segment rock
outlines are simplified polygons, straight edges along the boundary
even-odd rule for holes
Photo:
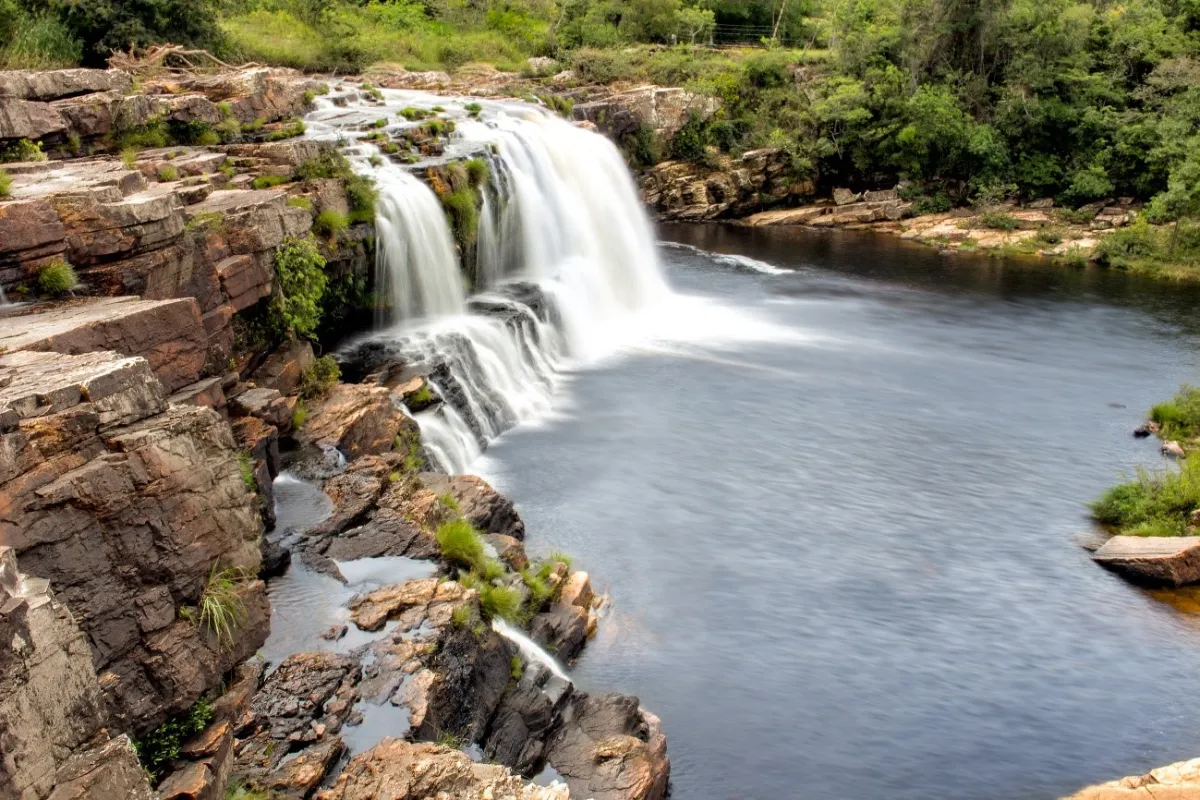
[[[345,747],[341,738],[337,736],[332,736],[326,741],[309,747],[296,757],[286,762],[260,783],[279,797],[308,797],[320,784],[345,751]]]
[[[35,141],[52,134],[62,133],[66,128],[66,124],[61,114],[51,106],[45,103],[31,102],[11,97],[0,96],[0,139],[26,139]]]
[[[21,70],[0,72],[0,95],[29,100],[46,101],[98,92],[114,92],[125,93],[132,89],[133,81],[130,74],[117,70],[79,69],[63,69],[59,70]]]
[[[447,624],[454,609],[469,600],[470,592],[454,581],[439,582],[438,578],[428,578],[384,587],[354,598],[350,601],[351,621],[362,630],[373,631],[381,629],[387,620],[415,609],[417,613],[404,615],[408,618],[403,627],[410,628],[419,627],[420,622],[428,620],[434,627]]]
[[[716,166],[706,166],[680,161],[667,161],[654,166],[639,177],[639,190],[643,201],[663,219],[697,221],[725,218],[749,214],[812,194],[812,184],[795,181],[791,176],[790,156],[782,150],[768,148],[745,153],[737,160],[719,155]]]
[[[526,65],[526,70],[530,75],[538,77],[552,75],[558,63],[552,58],[541,56],[527,58]]]
[[[231,647],[177,616],[177,607],[196,603],[215,563],[256,573],[260,565],[258,502],[243,483],[230,427],[210,408],[165,405],[163,390],[144,359],[97,353],[78,355],[21,351],[0,355],[0,419],[8,419],[0,433],[0,538],[14,546],[26,571],[48,578],[70,606],[88,639],[117,728],[140,734],[189,706],[237,663],[258,649],[270,628],[264,585],[251,581],[240,587],[247,614]]]
[[[175,405],[191,405],[201,407],[210,407],[219,412],[225,410],[226,402],[222,386],[222,377],[213,377],[201,380],[183,387],[168,398],[168,403]]]
[[[1183,800],[1200,797],[1200,758],[1188,761],[1178,762],[1152,770],[1144,775],[1131,776],[1085,788],[1063,800],[1162,800],[1166,798],[1177,798]]]
[[[533,663],[526,665],[518,681],[507,692],[490,725],[483,752],[488,760],[503,764],[523,774],[530,774],[543,758],[547,738],[559,722],[572,691],[570,683],[554,676],[541,664]]]
[[[320,634],[320,638],[327,641],[337,641],[343,638],[348,631],[348,626],[343,624],[336,624]]]
[[[889,189],[887,190],[870,190],[863,193],[862,200],[868,203],[882,203],[900,200],[896,189]]]
[[[1093,554],[1093,558],[1099,563],[1135,581],[1179,586],[1200,581],[1200,537],[1156,537],[1114,536]]]
[[[108,798],[121,798],[125,800],[158,800],[159,796],[151,789],[139,762],[132,743],[127,736],[122,735],[76,756],[59,770],[55,787],[47,800],[100,800]]]
[[[419,413],[441,402],[442,398],[423,376],[416,376],[399,385],[395,389],[395,393],[401,397],[406,407],[413,413]]]
[[[524,540],[525,526],[511,500],[502,495],[483,479],[473,475],[450,476],[434,473],[421,473],[419,479],[427,490],[439,496],[448,495],[454,499],[459,514],[482,532],[504,535],[519,540]]]
[[[839,187],[833,189],[832,196],[834,203],[839,206],[844,206],[856,202],[860,197],[849,189]]]
[[[565,605],[577,607],[585,610],[591,607],[594,596],[588,573],[583,571],[577,571],[570,574],[561,591],[559,601]]]
[[[326,397],[310,406],[308,419],[303,429],[295,435],[299,440],[319,445],[330,445],[337,448],[352,460],[363,455],[389,452],[398,435],[419,435],[417,424],[396,406],[389,391],[385,387],[337,383]]]
[[[302,376],[315,359],[311,345],[308,341],[292,340],[279,347],[254,373],[252,377],[256,385],[276,390],[285,395],[295,393],[299,386]]]
[[[444,746],[426,742],[414,743],[386,737],[379,745],[351,759],[332,787],[316,794],[317,800],[424,800],[428,798],[453,798],[459,800],[569,800],[568,787],[561,785],[545,787],[526,782],[502,766],[475,763],[464,753]]]
[[[1173,440],[1163,441],[1160,451],[1163,455],[1170,456],[1177,459],[1183,459],[1186,455],[1184,450],[1178,441]]]
[[[162,800],[222,800],[223,788],[217,784],[217,774],[204,762],[191,762],[166,777],[158,787],[158,797]]]
[[[573,796],[605,800],[659,800],[666,796],[670,767],[666,751],[666,739],[655,716],[640,708],[638,698],[617,694],[591,695],[576,693],[572,699],[569,712],[548,753],[549,762],[566,780]]]
[[[587,609],[561,603],[553,603],[549,609],[536,615],[530,623],[529,632],[530,636],[562,661],[570,663],[582,650],[587,640]]]
[[[660,138],[668,139],[676,133],[693,113],[705,120],[720,109],[721,101],[717,98],[693,93],[684,89],[653,86],[643,86],[628,90],[614,93],[600,99],[576,104],[573,110],[575,120],[593,122],[603,134],[616,138],[634,134],[644,126],[651,127]]]
[[[1152,420],[1148,420],[1133,430],[1133,434],[1135,438],[1147,438],[1152,435],[1158,433],[1160,428],[1157,422]]]
[[[262,565],[258,576],[265,580],[281,576],[286,573],[291,563],[291,551],[284,547],[279,542],[270,540],[264,536],[262,546]]]
[[[41,313],[5,318],[0,334],[0,351],[47,351],[70,354],[116,351],[128,356],[139,356],[144,358],[168,392],[173,392],[197,381],[207,358],[207,338],[201,324],[195,301],[190,299],[143,301],[136,298],[105,298],[77,305],[60,306]]]

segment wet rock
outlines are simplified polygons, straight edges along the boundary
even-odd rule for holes
[[[1093,558],[1099,563],[1137,582],[1180,586],[1200,581],[1200,537],[1157,537],[1113,536],[1093,554]]]
[[[465,753],[431,743],[414,743],[388,738],[375,747],[351,759],[332,787],[317,794],[317,800],[422,800],[426,798],[454,798],[460,800],[569,800],[568,788],[562,785],[547,787],[527,783],[501,766],[474,763]]]
[[[457,505],[459,514],[482,532],[498,534],[520,540],[524,540],[525,526],[511,501],[499,493],[483,479],[472,475],[449,476],[433,473],[422,473],[419,477],[426,489],[436,495],[450,495]]]
[[[291,563],[291,551],[284,547],[278,542],[264,537],[262,544],[262,565],[258,576],[264,580],[281,576],[286,573]]]
[[[443,623],[439,647],[427,666],[437,676],[429,691],[426,711],[420,724],[413,724],[417,739],[436,740],[448,731],[468,741],[482,741],[487,728],[509,685],[511,676],[511,661],[516,652],[515,646],[488,627],[478,628]],[[439,611],[431,605],[429,615],[432,624],[437,625],[434,615]],[[443,606],[445,613],[452,613],[453,606]]]
[[[320,634],[320,638],[329,641],[337,641],[343,638],[346,634],[348,630],[348,626],[343,624],[336,624]]]
[[[551,605],[547,610],[536,615],[530,623],[529,633],[532,638],[561,660],[569,662],[579,655],[586,643],[587,635],[587,614],[586,609],[558,602]]]
[[[1159,429],[1158,423],[1148,420],[1134,429],[1133,434],[1134,438],[1147,438],[1157,433]]]
[[[260,783],[276,797],[283,798],[307,798],[320,784],[345,751],[345,747],[340,736],[330,736],[327,740],[306,749],[299,755],[283,764]]]
[[[560,720],[572,691],[572,684],[554,676],[541,664],[532,663],[525,666],[520,678],[507,692],[490,725],[484,745],[484,752],[488,760],[503,764],[522,774],[529,774],[541,761],[545,752],[546,740]]]
[[[595,595],[591,585],[588,573],[583,571],[577,571],[570,574],[560,593],[559,601],[565,605],[586,609],[590,608]]]
[[[416,376],[403,383],[395,388],[395,393],[401,397],[404,403],[412,413],[423,411],[441,402],[441,398],[429,383],[423,376]]]
[[[373,631],[381,629],[388,619],[405,615],[406,619],[401,626],[406,629],[412,629],[427,621],[438,627],[448,624],[453,610],[466,601],[472,593],[454,581],[439,582],[438,578],[428,578],[384,587],[354,598],[350,601],[351,621],[362,630]]]
[[[397,407],[389,390],[383,387],[351,384],[336,384],[326,397],[310,406],[308,419],[304,428],[295,435],[301,441],[337,447],[350,461],[364,455],[385,453],[392,449],[398,435],[420,435],[416,422]]]
[[[555,770],[567,780],[572,796],[592,798],[596,800],[658,800],[666,796],[670,769],[666,748],[666,737],[662,734],[658,718],[640,708],[638,698],[617,694],[590,695],[575,693],[566,720],[549,750],[548,759]]]

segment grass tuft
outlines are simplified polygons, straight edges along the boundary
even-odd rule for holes
[[[49,295],[60,295],[72,291],[80,285],[74,268],[67,262],[60,257],[41,268],[38,274],[38,285],[42,292]]]
[[[1160,425],[1160,435],[1165,439],[1179,439],[1188,440],[1200,437],[1200,388],[1184,384],[1171,400],[1154,406],[1150,413],[1150,418]]]
[[[246,609],[237,590],[241,577],[239,571],[235,569],[218,570],[218,564],[214,563],[198,604],[198,620],[200,625],[216,637],[219,646],[232,646],[235,632],[245,618]]]
[[[483,565],[485,560],[484,545],[479,533],[469,521],[462,519],[457,519],[440,524],[437,529],[436,536],[444,558],[450,563],[469,570]]]

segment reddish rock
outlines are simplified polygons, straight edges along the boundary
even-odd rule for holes
[[[383,387],[358,384],[337,384],[324,399],[314,402],[309,409],[309,417],[303,428],[295,434],[297,438],[306,442],[337,447],[351,460],[363,455],[384,453],[391,450],[398,435],[420,435],[416,422],[397,407],[390,391]]]
[[[251,377],[258,386],[274,389],[283,394],[292,394],[296,392],[303,374],[314,361],[312,346],[307,340],[290,340],[274,352]]]

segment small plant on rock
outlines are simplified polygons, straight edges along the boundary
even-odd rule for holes
[[[189,738],[204,730],[213,717],[212,705],[207,699],[201,698],[187,710],[171,717],[157,728],[135,743],[135,747],[141,765],[156,781],[161,779],[172,762],[179,758],[181,745]]]
[[[287,205],[291,207],[299,208],[311,213],[313,209],[313,204],[310,198],[303,196],[288,197]]]
[[[457,513],[461,510],[458,502],[454,496],[448,493],[444,493],[437,496],[437,499],[440,504],[446,508]]]
[[[289,182],[289,177],[278,175],[265,175],[254,178],[251,184],[251,188],[257,190],[265,190]]]
[[[472,102],[465,104],[464,108],[471,117],[478,117],[482,111],[482,105],[476,102]]]
[[[331,210],[321,211],[313,225],[314,232],[326,238],[331,246],[336,245],[339,238],[349,226],[350,220],[347,215]]]
[[[314,360],[302,374],[299,386],[299,393],[302,399],[315,399],[325,396],[337,382],[341,375],[339,366],[332,355],[325,355]]]
[[[285,328],[301,336],[314,336],[321,319],[321,302],[327,283],[327,278],[324,272],[326,262],[312,236],[301,238],[287,238],[276,250],[274,264],[280,280],[281,297],[277,302],[276,309]]]
[[[254,463],[249,453],[241,452],[238,456],[239,471],[244,485],[252,492],[257,492],[257,483]]]
[[[440,524],[436,532],[436,538],[446,561],[459,567],[470,570],[483,564],[485,559],[483,543],[479,533],[469,521],[460,518]]]
[[[293,431],[300,430],[307,420],[309,413],[303,402],[298,402],[291,418],[291,424]]]
[[[61,258],[57,258],[40,269],[38,276],[38,285],[42,292],[49,295],[59,295],[71,292],[80,285],[74,268],[67,262]]]
[[[179,173],[177,168],[167,164],[163,164],[158,167],[157,171],[157,175],[159,182],[171,182],[179,179]]]
[[[200,626],[207,630],[216,637],[219,646],[231,646],[237,629],[245,618],[246,609],[238,591],[241,576],[239,571],[231,568],[218,571],[218,565],[214,563],[198,604],[198,619]]]
[[[0,168],[0,199],[6,198],[11,195],[11,189],[13,182],[12,177],[5,171]]]

